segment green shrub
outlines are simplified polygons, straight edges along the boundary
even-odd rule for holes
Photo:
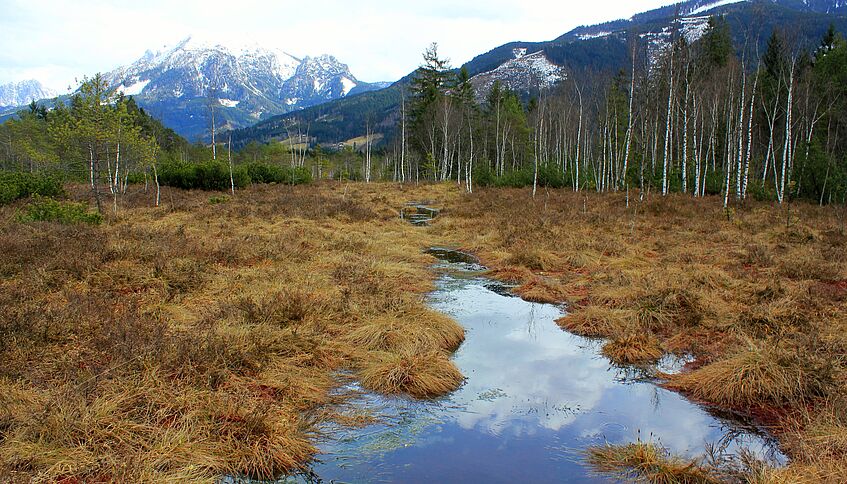
[[[747,192],[748,190],[748,195],[757,201],[773,201],[777,199],[776,192],[772,182],[767,182],[763,183],[761,180],[753,179],[754,177],[749,178]]]
[[[507,171],[501,176],[496,176],[494,172],[487,167],[482,167],[474,170],[474,183],[478,186],[488,187],[493,186],[499,187],[520,188],[529,187],[533,185],[535,173],[533,168],[518,170]],[[570,178],[556,166],[540,166],[538,172],[538,186],[542,187],[559,188],[566,186],[570,186]]]
[[[285,174],[281,166],[255,162],[246,165],[247,172],[250,177],[252,183],[282,183],[285,179]]]
[[[496,176],[492,170],[487,166],[478,167],[473,170],[473,182],[476,186],[485,187],[489,187],[493,186],[495,182]]]
[[[127,180],[128,184],[140,184],[144,183],[147,178],[145,172],[130,172],[127,176]]]
[[[65,195],[61,180],[55,177],[47,175],[18,172],[0,172],[0,205],[7,204],[19,199],[35,195],[47,197],[54,197]]]
[[[210,161],[198,163],[186,163],[172,162],[162,164],[159,168],[159,181],[162,185],[186,189],[196,189],[216,191],[226,191],[231,189],[231,183],[237,188],[243,188],[253,183],[305,184],[312,181],[311,173],[307,169],[260,163],[252,163],[245,165],[237,165],[233,167],[232,182],[230,177],[229,165],[222,162]]]
[[[216,161],[196,163],[164,163],[159,169],[159,181],[162,185],[186,189],[195,189],[219,191],[229,190],[232,182],[238,188],[242,188],[250,184],[250,176],[245,167],[234,167],[231,182],[229,166],[224,163]]]
[[[725,187],[726,173],[721,171],[709,170],[705,178],[705,191],[706,195],[721,195]]]
[[[8,183],[3,182],[5,181],[0,181],[0,205],[8,204],[15,200],[19,198],[19,194],[20,192],[18,187],[16,184]]]
[[[530,186],[533,184],[533,172],[530,170],[516,170],[514,171],[507,171],[501,176],[495,179],[495,186],[501,187],[520,188]]]
[[[18,220],[24,223],[42,221],[56,222],[66,224],[85,223],[95,225],[102,223],[102,217],[99,213],[89,212],[86,204],[70,202],[62,202],[36,195],[34,201],[26,207],[25,211],[19,215]]]
[[[246,165],[246,168],[252,182],[256,184],[267,183],[290,184],[294,185],[310,183],[312,180],[311,172],[304,168],[293,168],[286,166],[255,162]]]

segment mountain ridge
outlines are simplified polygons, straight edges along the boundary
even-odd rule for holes
[[[630,35],[636,35],[641,47],[651,59],[670,45],[669,41],[677,28],[691,42],[700,37],[710,16],[717,14],[726,16],[734,36],[741,38],[752,24],[759,29],[758,41],[762,51],[771,31],[792,24],[809,47],[817,43],[832,22],[840,32],[847,32],[847,0],[690,0],[639,13],[627,19],[615,20],[590,26],[579,26],[550,41],[538,42],[509,42],[475,57],[463,65],[472,78],[483,75],[492,77],[490,85],[496,77],[492,73],[505,64],[514,61],[517,51],[542,53],[548,61],[567,72],[627,70],[630,65]],[[264,142],[284,137],[284,132],[274,128],[297,122],[308,124],[312,133],[317,133],[317,142],[330,144],[363,135],[366,117],[376,117],[369,125],[388,125],[387,120],[398,116],[401,93],[413,73],[388,88],[370,93],[366,102],[352,102],[348,99],[333,100],[320,106],[274,117],[250,127],[232,132],[234,142],[242,146],[252,141]],[[527,94],[532,90],[530,86],[509,86],[514,90]],[[375,111],[357,112],[363,106],[376,106]],[[330,137],[322,139],[318,133],[327,133]],[[393,133],[384,133],[387,142]]]

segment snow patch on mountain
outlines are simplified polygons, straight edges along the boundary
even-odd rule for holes
[[[602,32],[592,33],[580,34],[576,36],[581,40],[588,40],[592,39],[605,37],[610,35],[613,33],[611,32],[607,32]]]
[[[346,77],[341,78],[342,88],[342,95],[345,96],[351,92],[354,87],[358,86],[356,82]]]
[[[694,43],[705,35],[707,31],[710,17],[705,16],[703,17],[688,17],[680,19],[680,32],[689,44]]]
[[[684,17],[673,21],[671,26],[663,27],[659,32],[649,32],[640,34],[640,38],[644,39],[647,43],[647,51],[651,67],[655,67],[659,62],[662,57],[671,47],[675,35],[679,35],[685,38],[687,43],[691,44],[697,41],[707,33],[710,16],[702,16],[700,17]]]
[[[134,96],[139,104],[150,112],[162,118],[168,125],[189,138],[206,135],[208,124],[203,118],[208,116],[208,99],[218,99],[221,105],[227,107],[227,121],[238,128],[253,124],[256,120],[347,96],[356,88],[373,89],[369,84],[361,85],[345,65],[332,56],[296,57],[280,49],[253,44],[233,45],[188,36],[174,45],[149,50],[132,64],[115,69],[104,76],[108,84],[127,95]]]
[[[150,80],[143,80],[145,81],[136,82],[126,87],[122,84],[116,88],[116,91],[121,92],[127,96],[136,96],[142,94],[145,87],[149,84]]]
[[[515,91],[521,92],[542,90],[550,88],[567,77],[565,69],[551,62],[546,56],[542,50],[531,54],[527,54],[508,61],[490,71],[473,76],[470,81],[474,88],[478,98],[482,98],[488,93],[495,82],[499,81],[503,87]]]
[[[727,5],[737,3],[749,0],[721,0],[719,1],[712,2],[702,5],[687,13],[688,16],[697,15],[704,13],[716,8]]]

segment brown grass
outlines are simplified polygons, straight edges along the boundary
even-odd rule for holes
[[[151,208],[152,195],[136,192],[125,199],[118,216],[99,227],[17,223],[13,207],[0,208],[0,260],[0,479],[88,482],[212,481],[225,474],[271,479],[304,466],[314,454],[313,429],[320,419],[335,418],[330,408],[345,396],[333,396],[339,370],[358,372],[367,387],[421,397],[440,396],[458,387],[463,378],[448,357],[464,340],[464,330],[455,322],[426,308],[422,295],[433,288],[429,258],[420,251],[437,243],[430,235],[399,220],[398,211],[409,198],[438,199],[445,189],[423,187],[414,194],[385,186],[328,184],[308,187],[258,187],[240,192],[226,204],[210,205],[208,193],[163,189],[162,208]]]
[[[559,326],[572,333],[581,336],[593,338],[606,337],[614,333],[620,328],[624,328],[630,325],[628,323],[634,319],[632,314],[628,311],[608,308],[597,306],[591,306],[584,309],[580,309],[576,313],[568,315],[556,321]]]
[[[566,299],[566,293],[558,283],[541,277],[533,277],[533,278],[516,288],[513,292],[526,300],[531,302],[553,304],[560,303]]]
[[[657,362],[664,354],[659,342],[656,338],[649,335],[641,334],[629,334],[622,337],[613,339],[606,343],[602,348],[602,354],[615,363],[626,365],[653,363]]]
[[[426,309],[422,295],[433,288],[429,257],[420,250],[432,246],[458,246],[478,254],[494,278],[517,284],[516,293],[534,302],[570,303],[571,314],[557,322],[565,329],[586,336],[608,338],[607,351],[626,355],[618,361],[652,360],[659,349],[696,356],[700,368],[672,378],[669,384],[700,399],[777,415],[780,440],[793,460],[785,470],[763,472],[774,479],[833,481],[845,475],[843,407],[847,377],[847,236],[832,208],[794,204],[790,227],[781,208],[750,202],[727,218],[719,200],[647,196],[643,204],[622,194],[601,195],[552,190],[533,200],[527,190],[482,189],[465,196],[453,185],[327,184],[302,187],[261,186],[240,192],[226,204],[210,205],[208,193],[163,189],[161,208],[152,208],[152,193],[134,192],[122,201],[119,216],[98,227],[16,223],[13,207],[0,208],[0,468],[0,479],[94,481],[212,480],[225,473],[272,476],[303,464],[312,453],[312,430],[316,419],[331,418],[336,372],[350,370],[371,389],[429,397],[456,389],[462,379],[447,356],[465,337],[460,326]],[[417,229],[399,220],[399,210],[410,200],[430,200],[444,211],[431,227]]]
[[[673,456],[665,449],[653,443],[640,442],[617,446],[607,444],[602,446],[591,447],[587,451],[587,462],[596,470],[603,473],[616,475],[624,479],[659,484],[703,484],[719,482],[701,464],[698,460],[687,460]]]
[[[356,346],[376,351],[411,352],[433,349],[439,349],[449,352],[455,351],[464,340],[465,334],[464,329],[453,320],[433,311],[426,311],[418,315],[409,314],[396,316],[380,317],[355,329],[344,338]]]
[[[379,355],[361,371],[361,382],[367,388],[381,393],[392,394],[408,394],[418,398],[430,398],[439,396],[449,393],[458,389],[463,381],[463,377],[457,368],[445,353],[440,352],[399,354],[388,353]]]
[[[763,404],[779,406],[792,405],[802,405],[816,398],[826,397],[835,384],[831,363],[822,358],[805,357],[792,349],[785,349],[775,344],[752,344],[727,357],[693,371],[674,376],[668,386],[686,392],[698,399],[727,406],[746,408]]]

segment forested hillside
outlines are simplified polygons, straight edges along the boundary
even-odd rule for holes
[[[760,58],[738,55],[726,20],[713,17],[702,40],[690,45],[680,36],[661,57],[649,63],[634,50],[631,70],[611,75],[574,75],[556,91],[543,93],[524,107],[511,95],[494,89],[481,107],[463,96],[463,82],[431,63],[420,71],[410,119],[411,170],[421,170],[438,179],[462,179],[467,184],[517,184],[571,187],[575,190],[618,191],[634,187],[695,195],[722,194],[727,202],[752,197],[782,201],[799,196],[822,203],[845,200],[845,146],[838,134],[844,122],[847,67],[847,42],[832,28],[812,51],[803,50],[785,35],[775,30]],[[390,160],[404,157],[391,152]]]
[[[682,34],[674,34],[669,48],[653,57],[633,43],[628,67],[614,72],[589,70],[571,74],[566,81],[528,101],[495,83],[482,102],[476,101],[467,70],[452,71],[432,47],[408,85],[392,87],[392,96],[401,98],[400,111],[387,118],[346,118],[344,126],[363,121],[371,134],[391,123],[397,135],[377,153],[369,144],[360,147],[365,151],[358,174],[362,178],[420,179],[461,181],[469,192],[478,185],[570,187],[575,190],[624,191],[634,188],[666,194],[677,191],[695,196],[722,195],[726,204],[751,198],[784,202],[798,197],[819,203],[843,203],[847,194],[847,150],[843,138],[847,75],[847,43],[833,25],[808,50],[796,36],[775,29],[759,54],[750,54],[733,36],[729,19],[713,16],[698,41],[690,44]],[[279,119],[286,130],[312,130],[303,140],[313,143],[327,133],[328,126],[340,127],[337,117],[350,115],[333,112],[329,104],[302,114],[302,121]],[[344,102],[358,101],[383,113],[388,109],[376,92]],[[251,135],[273,126],[266,124],[252,128]]]

